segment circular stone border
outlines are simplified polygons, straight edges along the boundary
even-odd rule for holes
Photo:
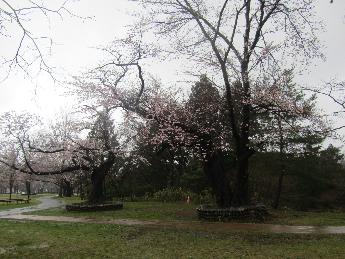
[[[109,203],[97,204],[79,203],[70,204],[65,206],[67,211],[103,211],[116,210],[123,209],[123,203],[119,202],[115,203]]]
[[[206,205],[202,205],[197,208],[198,218],[202,220],[217,221],[221,221],[242,220],[247,219],[258,221],[263,221],[269,214],[266,206],[260,204],[260,205],[245,206],[239,207],[221,208],[223,209],[211,208]]]

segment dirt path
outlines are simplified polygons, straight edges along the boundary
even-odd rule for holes
[[[195,221],[172,221],[150,220],[123,219],[101,220],[92,218],[78,217],[52,216],[26,215],[21,214],[24,213],[56,207],[64,205],[59,201],[50,197],[41,197],[41,205],[5,211],[0,212],[0,219],[15,220],[42,221],[62,222],[79,223],[111,224],[130,226],[141,226],[165,228],[171,228],[187,230],[222,232],[224,233],[234,231],[248,231],[274,233],[312,234],[345,234],[345,226],[289,226],[283,225],[261,224],[235,223],[215,223]]]
[[[109,224],[111,224],[130,226],[142,226],[159,227],[164,228],[164,227],[188,230],[208,231],[217,232],[246,231],[274,233],[312,234],[345,234],[345,226],[320,226],[322,227],[314,226],[291,226],[283,225],[261,224],[239,223],[216,223],[193,221],[189,222],[183,221],[171,221],[149,220],[122,219],[104,220],[99,220],[91,218],[56,216],[23,215],[19,214],[17,215],[10,215],[1,218],[15,220],[44,221],[62,222],[79,223]]]

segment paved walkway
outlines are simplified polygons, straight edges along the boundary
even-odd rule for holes
[[[215,223],[195,221],[172,221],[150,220],[120,219],[101,220],[92,218],[78,217],[52,216],[26,215],[21,214],[29,212],[62,206],[64,204],[51,197],[40,197],[41,204],[36,206],[9,210],[0,212],[0,219],[20,220],[39,221],[67,222],[76,223],[112,224],[130,226],[137,226],[158,227],[162,228],[166,227],[189,230],[212,231],[217,232],[248,231],[274,233],[314,234],[345,234],[345,226],[289,226],[283,225],[261,224],[237,223]]]
[[[0,218],[4,218],[9,216],[12,215],[19,215],[23,213],[27,213],[36,211],[41,210],[49,209],[52,208],[59,207],[64,205],[63,202],[53,198],[53,196],[44,196],[37,199],[40,201],[40,204],[33,206],[28,206],[28,207],[9,209],[11,210],[0,211]]]

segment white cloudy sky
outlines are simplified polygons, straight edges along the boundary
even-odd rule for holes
[[[134,17],[130,15],[136,7],[136,3],[126,0],[82,0],[80,1],[71,1],[69,6],[70,10],[83,17],[92,17],[92,19],[81,19],[64,15],[63,21],[54,16],[50,18],[49,28],[45,20],[34,16],[36,21],[31,24],[32,31],[40,35],[48,35],[52,37],[55,43],[52,49],[52,55],[48,58],[48,62],[56,67],[56,77],[62,80],[73,74],[76,74],[84,69],[96,64],[100,58],[99,53],[93,47],[108,43],[116,37],[126,36],[126,25],[130,24]],[[47,74],[42,74],[38,77],[31,78],[25,77],[19,70],[14,70],[6,81],[0,82],[0,112],[11,110],[28,110],[48,117],[68,106],[69,99],[60,95],[61,84],[53,82]],[[320,34],[320,38],[325,46],[324,51],[327,60],[313,65],[308,71],[298,78],[298,81],[309,86],[318,85],[333,78],[345,79],[345,0],[337,0],[331,5],[329,0],[317,0],[317,12],[325,25],[325,32]],[[16,38],[1,41],[0,57],[8,55],[13,49]],[[320,101],[320,106],[326,110],[335,109],[324,99]],[[177,73],[170,68],[170,74],[164,74],[171,80]],[[9,33],[16,34],[14,25],[13,28],[9,28]],[[11,3],[18,4],[22,0],[12,0]],[[49,3],[59,2],[59,0],[50,0]]]
[[[72,2],[68,8],[78,15],[86,18],[89,17],[92,19],[81,19],[64,14],[63,21],[57,16],[51,15],[48,27],[47,20],[39,14],[33,16],[38,22],[29,26],[36,35],[49,36],[54,40],[51,56],[47,56],[48,63],[56,68],[57,74],[53,75],[59,80],[63,80],[69,76],[95,64],[99,58],[98,53],[93,47],[109,42],[116,37],[120,37],[124,35],[126,30],[125,26],[130,23],[131,18],[128,13],[132,6],[125,0],[108,1],[108,0],[98,1],[85,0]],[[10,77],[0,84],[0,89],[1,93],[0,98],[0,111],[5,111],[13,109],[18,110],[28,110],[40,113],[46,116],[50,116],[59,110],[60,106],[65,107],[65,98],[59,97],[60,89],[60,84],[53,81],[48,74],[41,73],[38,77],[30,78],[26,76],[18,68],[11,73]],[[14,54],[12,46],[19,42],[18,38],[14,37],[4,42],[0,51],[1,56],[8,54]],[[12,34],[18,33],[15,27],[13,28]],[[16,3],[20,3],[20,1],[10,1]],[[58,0],[53,2],[62,2]]]

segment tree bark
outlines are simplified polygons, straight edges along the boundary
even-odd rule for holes
[[[83,179],[81,175],[79,177],[79,195],[81,199],[82,200],[86,199],[85,198],[85,195],[83,185]]]
[[[31,182],[30,181],[26,181],[25,183],[27,195],[27,199],[30,200],[31,190]]]
[[[59,192],[58,196],[61,197],[63,197],[63,180],[62,178],[59,182]]]
[[[100,170],[101,169],[95,168],[97,169],[94,169],[91,175],[91,188],[88,201],[91,203],[99,203],[104,201],[105,200],[104,189],[104,185],[105,173]]]
[[[282,194],[283,181],[285,174],[285,166],[282,166],[279,177],[278,182],[277,190],[275,199],[273,204],[273,208],[276,209],[278,209],[280,202],[281,192]]]
[[[12,198],[12,193],[14,182],[13,176],[11,174],[10,178],[9,183],[10,199],[11,201]]]
[[[73,195],[73,187],[70,181],[66,180],[64,180],[63,183],[62,187],[63,191],[63,196],[66,197],[72,197]]]
[[[106,199],[104,188],[104,183],[106,175],[109,172],[113,165],[115,161],[115,155],[111,152],[109,154],[107,158],[100,166],[96,167],[92,170],[91,177],[91,189],[88,198],[88,202],[93,203],[101,203],[105,201]]]
[[[243,148],[245,149],[240,150],[237,155],[235,178],[234,197],[232,205],[234,206],[238,206],[247,205],[250,203],[249,188],[249,170],[248,172],[249,164],[250,152],[247,148]]]
[[[280,118],[278,119],[279,137],[279,152],[280,172],[278,182],[277,190],[275,199],[273,204],[273,208],[276,209],[279,207],[280,199],[282,191],[283,184],[283,180],[286,172],[286,168],[284,160],[284,139],[282,126],[282,122]]]
[[[221,151],[216,151],[209,155],[204,163],[204,171],[210,183],[216,198],[216,202],[219,207],[230,207],[232,199],[232,192],[230,186],[228,177],[224,167],[223,155]]]

